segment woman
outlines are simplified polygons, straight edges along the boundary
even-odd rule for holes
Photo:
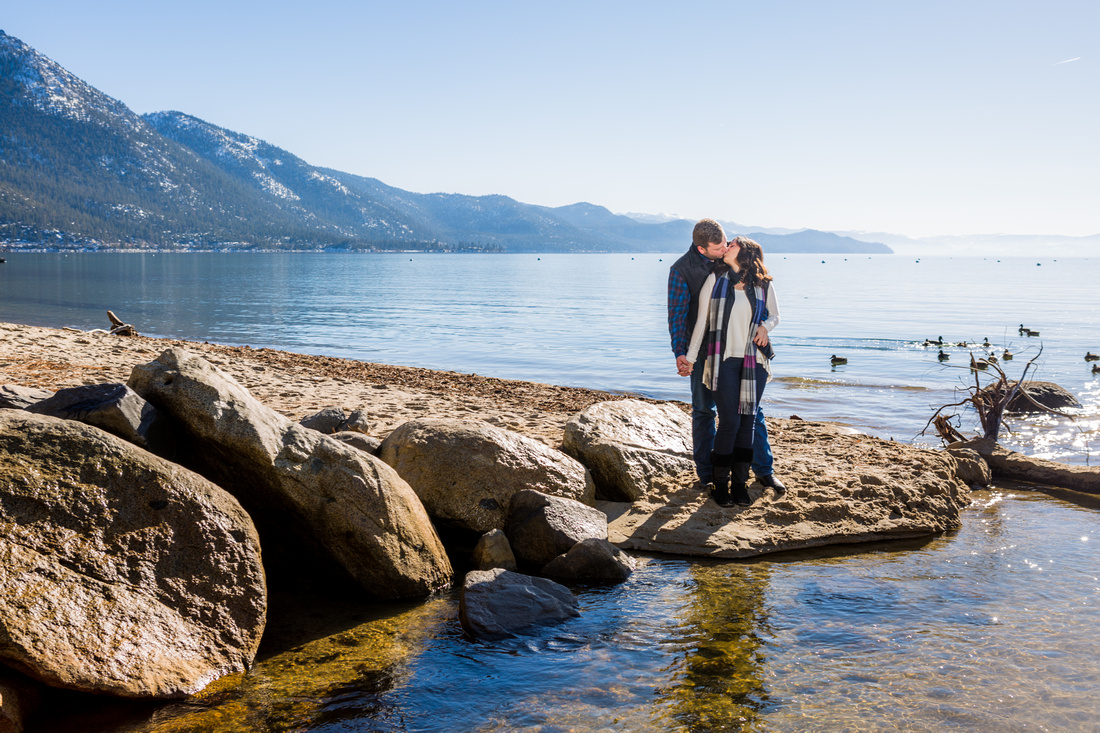
[[[718,426],[712,455],[715,488],[711,495],[719,506],[751,505],[746,486],[753,454],[754,415],[770,373],[769,360],[774,356],[768,334],[779,324],[779,312],[771,277],[764,266],[762,248],[754,240],[738,237],[731,241],[722,261],[704,283],[699,294],[699,310],[687,357],[693,364],[701,352],[705,358],[703,384],[714,392],[718,416]]]

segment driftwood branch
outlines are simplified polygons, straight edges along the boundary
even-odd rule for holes
[[[138,336],[139,334],[133,326],[125,323],[115,315],[112,311],[108,310],[107,315],[111,323],[111,328],[109,332],[111,335],[126,336]]]

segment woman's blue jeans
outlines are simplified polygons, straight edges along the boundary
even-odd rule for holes
[[[718,388],[713,392],[718,414],[718,425],[714,443],[714,453],[719,454],[731,454],[734,448],[753,448],[753,434],[756,415],[743,415],[739,413],[740,393],[744,358],[728,358],[721,363],[718,378]],[[767,379],[767,373],[764,367],[758,363],[755,369],[756,405],[759,406]]]

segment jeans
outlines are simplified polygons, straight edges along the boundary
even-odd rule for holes
[[[743,358],[729,358],[722,361],[719,373],[718,388],[715,394],[719,423],[714,442],[714,451],[719,454],[731,454],[735,448],[752,448],[754,443],[755,414],[751,417],[739,413]],[[755,371],[756,402],[758,409],[768,374],[762,365],[757,364]]]
[[[692,432],[693,456],[698,477],[704,481],[710,481],[713,473],[710,456],[714,446],[716,407],[714,392],[704,386],[702,377],[705,359],[699,358],[695,363],[690,378],[692,401]],[[758,400],[758,405],[755,417],[752,470],[757,477],[771,476],[774,471],[774,463],[764,416]],[[758,370],[758,394],[762,389],[765,379],[760,379]]]

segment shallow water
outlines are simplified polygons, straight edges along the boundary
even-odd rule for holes
[[[76,718],[86,731],[443,731],[668,731],[1095,730],[1100,716],[1100,637],[1100,581],[1094,546],[1100,539],[1100,514],[1036,493],[1008,489],[977,493],[959,531],[924,542],[877,543],[786,554],[749,562],[712,562],[652,557],[622,586],[577,589],[583,612],[579,618],[505,642],[479,643],[462,637],[454,593],[412,606],[366,608],[323,600],[277,612],[269,637],[292,648],[280,653],[265,652],[251,674],[219,683],[203,700],[124,720],[104,713]],[[62,730],[73,721],[61,719],[50,730]]]

